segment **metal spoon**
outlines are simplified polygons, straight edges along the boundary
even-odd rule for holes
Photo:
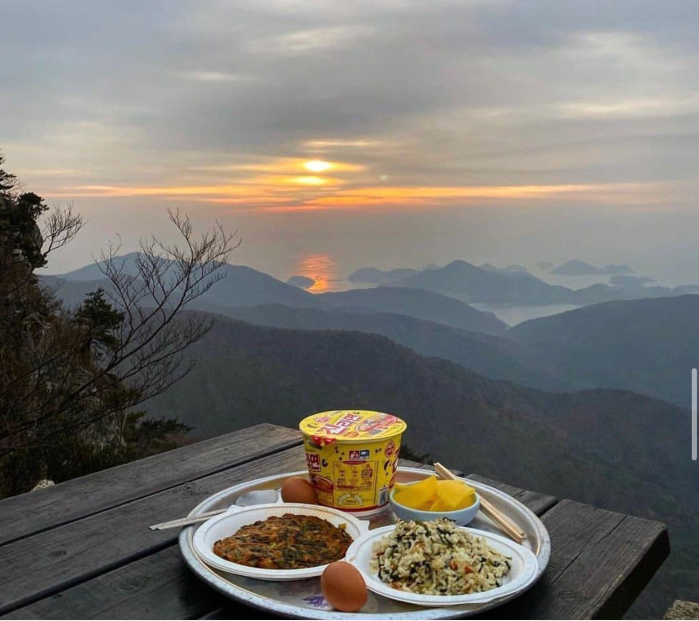
[[[279,503],[281,498],[279,490],[254,490],[240,495],[234,504],[227,508],[207,512],[194,517],[182,518],[149,526],[150,530],[162,530],[174,528],[178,528],[206,521],[213,517],[227,512],[234,507],[244,507],[270,503]]]

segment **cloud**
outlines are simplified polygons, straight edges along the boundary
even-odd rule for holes
[[[345,139],[327,139],[325,140],[309,140],[302,144],[303,146],[311,149],[344,149],[348,148],[353,149],[370,149],[387,145],[386,141],[366,139]]]
[[[153,197],[167,201],[186,200],[216,205],[235,206],[253,213],[293,213],[317,211],[348,211],[363,212],[389,209],[394,210],[416,209],[431,210],[456,206],[460,208],[492,204],[501,207],[515,207],[531,209],[533,200],[548,206],[553,200],[559,205],[583,201],[588,205],[617,206],[649,206],[661,204],[666,191],[659,183],[645,183],[490,186],[418,186],[360,185],[344,190],[347,183],[337,178],[309,175],[292,177],[275,175],[244,178],[238,184],[198,186],[111,186],[89,185],[69,187],[49,196],[53,198],[66,197],[124,198]]]
[[[195,71],[189,72],[176,73],[176,75],[186,79],[202,82],[238,82],[242,80],[249,79],[249,77],[247,76],[214,71]]]
[[[699,107],[699,96],[688,94],[678,94],[677,96],[654,99],[636,99],[620,98],[615,101],[581,102],[572,102],[561,104],[557,107],[559,112],[564,118],[621,119],[649,119],[665,117],[673,117],[685,115],[695,115]]]
[[[699,40],[694,34],[693,0],[628,0],[438,1],[396,0],[382,2],[218,0],[96,3],[91,0],[4,0],[0,55],[12,60],[0,66],[0,134],[8,168],[20,171],[27,185],[56,200],[115,200],[120,206],[147,199],[148,208],[173,201],[200,208],[243,210],[253,213],[362,211],[417,210],[446,213],[479,203],[495,211],[513,206],[549,210],[558,205],[561,219],[593,208],[627,210],[666,205],[668,211],[695,205],[696,154],[699,145]],[[304,169],[304,162],[317,159],[333,163],[334,170],[316,172]],[[340,234],[330,227],[318,237]]]
[[[373,33],[373,29],[365,26],[337,26],[332,27],[298,31],[278,36],[260,38],[250,42],[248,48],[251,52],[256,53],[292,55],[305,54],[333,51],[339,51],[353,45],[361,44],[361,40],[368,37]]]

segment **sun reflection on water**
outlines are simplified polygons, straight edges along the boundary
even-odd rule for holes
[[[335,290],[339,286],[336,261],[329,255],[321,253],[305,254],[298,260],[295,273],[305,276],[314,280],[315,284],[306,290],[313,293],[322,293]]]

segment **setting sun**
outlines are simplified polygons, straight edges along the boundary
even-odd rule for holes
[[[331,163],[319,160],[312,160],[304,163],[304,168],[310,171],[315,173],[319,173],[324,172],[332,168],[332,164]]]

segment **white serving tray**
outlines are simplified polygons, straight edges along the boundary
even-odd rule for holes
[[[185,561],[196,575],[218,591],[243,604],[287,618],[342,619],[444,619],[469,617],[503,604],[518,595],[509,595],[490,602],[463,604],[454,606],[424,607],[398,601],[370,592],[367,603],[360,613],[343,613],[333,610],[321,595],[319,578],[279,582],[257,580],[217,570],[207,565],[194,549],[193,538],[198,526],[183,528],[179,538],[179,545]],[[527,536],[523,545],[535,555],[537,560],[536,579],[540,577],[548,563],[550,555],[550,538],[541,520],[525,506],[505,493],[476,481],[468,480],[468,484],[519,525]],[[221,491],[202,502],[189,513],[192,518],[204,512],[230,507],[240,495],[253,490],[278,489],[285,480],[292,476],[307,476],[306,471],[296,471],[253,480]],[[433,472],[422,469],[400,467],[398,471],[398,482],[409,482],[429,477]],[[469,526],[497,534],[502,533],[481,511]],[[371,529],[393,524],[395,518],[389,508],[385,511],[371,516]]]

